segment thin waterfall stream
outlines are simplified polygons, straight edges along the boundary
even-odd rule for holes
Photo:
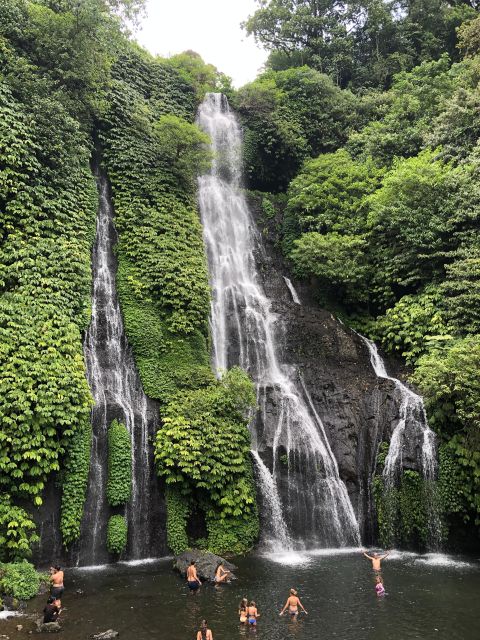
[[[151,554],[157,543],[151,539],[152,529],[151,523],[154,513],[158,508],[154,489],[156,480],[154,476],[153,453],[149,438],[155,429],[157,410],[155,404],[145,396],[135,365],[132,352],[126,339],[120,307],[116,291],[116,276],[117,266],[113,248],[117,241],[113,212],[106,176],[97,168],[96,177],[99,199],[96,236],[92,257],[93,281],[91,322],[84,341],[84,352],[88,381],[95,402],[91,417],[93,430],[89,482],[82,526],[81,545],[77,552],[76,563],[82,565],[92,565],[110,561],[110,556],[106,548],[107,526],[111,510],[107,502],[106,493],[108,470],[108,450],[107,437],[109,425],[115,419],[125,424],[130,435],[132,448],[132,491],[130,501],[124,510],[128,523],[128,541],[127,556],[131,559],[145,558]]]
[[[342,480],[322,422],[302,385],[297,366],[282,364],[280,335],[281,320],[272,310],[271,302],[262,289],[254,255],[263,251],[262,240],[253,220],[241,188],[241,166],[242,138],[239,125],[224,96],[220,94],[208,94],[199,109],[198,122],[201,128],[211,136],[214,159],[211,173],[199,178],[199,201],[209,264],[212,291],[211,326],[213,345],[213,367],[218,373],[234,365],[242,366],[252,376],[257,388],[258,409],[250,425],[254,458],[261,498],[269,518],[263,518],[262,537],[266,546],[277,551],[291,548],[293,539],[297,547],[328,547],[349,546],[359,544],[359,529],[346,487]]]

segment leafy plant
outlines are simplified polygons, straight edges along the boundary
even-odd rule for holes
[[[107,536],[107,547],[111,554],[121,554],[125,550],[127,545],[128,527],[125,517],[120,515],[112,515],[108,521]]]
[[[130,435],[125,425],[115,420],[111,424],[108,430],[108,470],[107,493],[107,500],[111,506],[118,506],[127,503],[130,498],[132,490],[132,451]]]
[[[32,598],[37,595],[40,586],[41,578],[40,574],[36,571],[34,566],[25,560],[20,562],[10,563],[0,563],[0,592],[21,600],[27,600]]]
[[[18,561],[31,555],[31,547],[40,539],[35,531],[35,524],[28,513],[23,509],[11,504],[9,495],[4,494],[0,498],[0,562],[11,561]]]

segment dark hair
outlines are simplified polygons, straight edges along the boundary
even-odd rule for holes
[[[54,569],[58,571],[62,570],[61,569],[61,566],[59,565],[54,565]]]
[[[49,596],[48,601],[47,599],[47,604],[51,604],[57,599],[53,596]]]
[[[251,600],[253,601],[250,601],[250,606],[254,606],[255,607],[256,605],[255,601]]]
[[[196,561],[195,560],[191,560],[190,565],[195,565]]]
[[[247,606],[248,606],[248,600],[245,596],[241,601],[239,605],[239,609],[241,610]]]

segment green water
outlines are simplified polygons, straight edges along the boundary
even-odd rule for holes
[[[61,638],[68,640],[84,640],[94,633],[111,628],[119,630],[121,640],[194,640],[199,621],[206,616],[216,640],[234,640],[255,637],[259,640],[317,640],[330,638],[364,640],[407,640],[415,638],[445,640],[477,640],[480,636],[479,622],[480,566],[476,561],[435,555],[423,556],[395,552],[385,561],[382,573],[388,596],[377,599],[374,590],[374,578],[368,561],[357,551],[342,553],[326,551],[302,557],[285,558],[280,562],[253,556],[236,560],[238,580],[220,587],[205,584],[196,596],[189,593],[184,581],[172,571],[170,559],[136,566],[122,564],[94,570],[66,570],[66,592],[62,601],[67,609],[62,615],[63,632]],[[248,629],[238,623],[237,606],[243,595],[256,600],[261,616],[256,630]],[[309,614],[294,622],[278,615],[292,585],[296,588]],[[0,621],[0,634],[7,633],[11,640],[24,638],[33,625],[25,619],[23,631],[15,632],[15,625],[23,621],[18,618],[8,622]],[[30,610],[37,610],[43,607],[43,599],[30,604]],[[83,596],[75,592],[79,589],[83,590]]]

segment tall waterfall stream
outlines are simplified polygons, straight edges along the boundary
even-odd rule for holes
[[[211,325],[213,344],[213,366],[219,372],[237,364],[249,372],[257,387],[258,410],[250,425],[253,455],[257,470],[257,478],[265,514],[262,525],[263,543],[272,550],[289,550],[294,546],[345,546],[359,543],[358,525],[345,485],[339,477],[338,466],[329,444],[322,421],[315,412],[295,366],[282,364],[281,344],[278,338],[281,321],[273,312],[260,283],[254,255],[263,251],[261,236],[256,228],[241,188],[241,154],[242,140],[239,125],[222,94],[208,94],[199,109],[198,124],[211,136],[214,159],[211,173],[199,178],[199,200],[209,263],[212,292]],[[271,465],[264,462],[270,455]]]
[[[106,177],[98,170],[96,176],[99,198],[96,238],[92,256],[93,282],[91,322],[84,343],[84,351],[88,380],[95,404],[92,410],[92,421],[93,433],[88,489],[82,524],[81,543],[76,555],[76,563],[82,565],[91,565],[109,561],[110,557],[106,548],[107,526],[111,510],[107,504],[106,491],[108,468],[108,456],[107,433],[109,425],[115,419],[125,424],[130,434],[132,446],[132,495],[126,510],[129,531],[127,555],[130,559],[145,558],[155,550],[155,541],[151,540],[151,523],[156,507],[153,489],[155,485],[153,455],[148,433],[154,433],[157,410],[154,404],[144,394],[131,351],[126,339],[115,283],[117,267],[113,249],[117,239]]]

